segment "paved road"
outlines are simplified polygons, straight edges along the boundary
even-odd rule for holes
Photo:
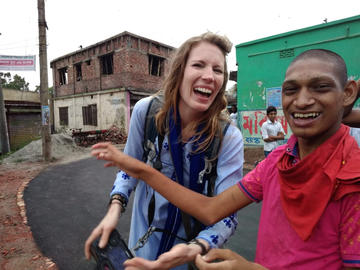
[[[60,270],[87,270],[96,268],[93,260],[87,261],[83,254],[83,245],[90,232],[98,223],[106,212],[109,192],[112,186],[116,169],[103,167],[104,162],[90,158],[75,162],[51,167],[41,173],[34,179],[30,183],[24,192],[28,222],[31,228],[36,243],[45,256],[50,257],[58,266]],[[239,217],[239,225],[237,231],[226,246],[238,252],[247,258],[253,260],[256,242],[257,225],[261,206],[253,204],[240,212]],[[118,228],[124,238],[128,240],[128,232],[130,220],[131,206],[131,201],[127,210],[122,218]]]

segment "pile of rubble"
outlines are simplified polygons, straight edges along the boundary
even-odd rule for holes
[[[62,133],[58,134],[51,134],[51,156],[53,160],[71,159],[76,157],[85,156],[90,157],[90,150],[82,147],[77,146],[74,142],[73,138],[66,134]],[[34,162],[43,160],[42,147],[42,139],[41,139],[30,142],[28,145],[13,153],[2,161],[4,164],[11,163],[27,162],[30,161]]]
[[[75,143],[79,146],[86,147],[90,146],[99,142],[111,142],[114,144],[125,144],[127,139],[127,135],[125,130],[113,125],[113,126],[106,130],[89,131],[85,132],[73,132],[72,136],[74,139]]]

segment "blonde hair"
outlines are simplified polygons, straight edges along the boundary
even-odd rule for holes
[[[184,42],[178,49],[173,57],[169,72],[165,80],[161,91],[164,96],[164,104],[156,116],[156,125],[159,133],[164,135],[168,131],[167,122],[167,115],[172,107],[174,113],[179,101],[179,96],[180,86],[183,79],[185,67],[190,53],[193,47],[202,42],[207,42],[216,46],[220,49],[224,56],[224,81],[215,99],[207,111],[203,115],[201,118],[194,121],[187,126],[186,129],[194,134],[193,138],[193,142],[198,141],[201,136],[205,133],[205,137],[203,141],[199,146],[197,151],[204,151],[210,144],[214,136],[222,136],[222,134],[219,121],[227,119],[226,117],[222,115],[222,111],[227,107],[227,101],[225,97],[225,92],[228,76],[226,57],[231,50],[232,44],[227,37],[210,32],[207,32],[201,35],[193,37]],[[197,126],[201,124],[205,125],[203,129],[199,131],[196,131]]]

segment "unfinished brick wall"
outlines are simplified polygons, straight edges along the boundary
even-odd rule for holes
[[[56,97],[67,96],[78,94],[118,88],[144,91],[152,93],[158,90],[168,69],[170,57],[175,48],[125,32],[114,37],[83,49],[53,60],[51,64],[53,71],[54,88]],[[154,55],[163,59],[161,76],[156,76],[149,74],[149,55]],[[113,74],[105,75],[101,73],[101,64],[100,57],[107,54],[113,54]],[[59,70],[63,68],[67,68],[67,79],[66,84],[61,84]],[[76,77],[76,65],[81,65],[81,81]]]

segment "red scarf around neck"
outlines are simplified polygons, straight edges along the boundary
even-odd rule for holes
[[[347,194],[360,191],[360,150],[354,138],[349,133],[349,127],[342,124],[338,131],[310,154],[296,164],[292,165],[292,157],[286,152],[280,157],[277,166],[279,173],[281,201],[284,212],[292,227],[303,240],[307,240],[310,236],[330,200],[338,200]]]

